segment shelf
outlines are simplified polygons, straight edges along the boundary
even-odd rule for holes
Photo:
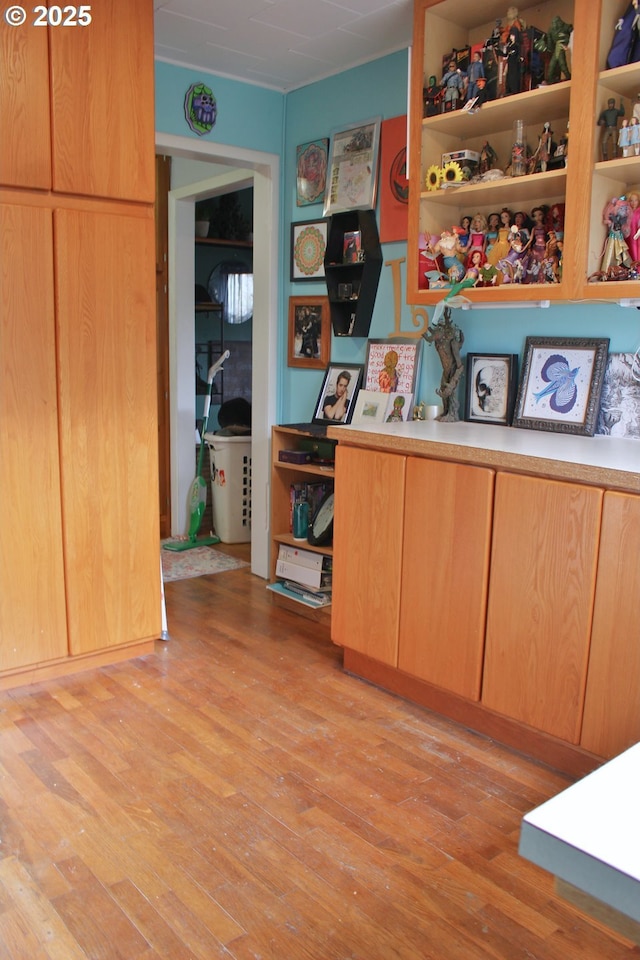
[[[195,245],[222,246],[244,248],[253,248],[253,241],[230,240],[218,238],[205,238],[195,237]]]
[[[195,313],[204,312],[220,312],[222,309],[222,304],[210,302],[208,303],[199,303],[195,304]]]
[[[631,157],[613,159],[608,161],[600,161],[595,164],[594,169],[595,174],[600,175],[623,184],[634,183],[640,183],[640,157],[635,156]]]
[[[527,124],[543,125],[547,121],[554,121],[568,117],[572,80],[557,83],[485,103],[473,114],[462,109],[422,119],[423,131],[445,134],[449,137],[457,137],[465,141],[489,137],[498,132],[510,129],[515,119],[525,116]]]
[[[620,97],[626,98],[635,103],[637,95],[639,91],[640,73],[640,63],[632,63],[621,67],[608,70],[601,71],[598,76],[598,83],[600,87]]]
[[[479,206],[500,209],[507,201],[512,204],[539,202],[542,197],[546,203],[563,201],[566,188],[567,168],[518,177],[508,177],[483,183],[470,183],[438,190],[421,192],[420,199],[445,206]]]
[[[273,460],[273,466],[285,471],[315,475],[321,474],[323,478],[325,477],[330,478],[334,477],[335,471],[334,467],[326,465],[310,463],[306,464],[298,464],[277,460]]]
[[[308,541],[302,541],[293,538],[292,533],[272,533],[272,537],[277,543],[281,543],[312,552],[318,553],[327,556],[333,556],[333,549],[332,545],[328,545],[321,547],[311,545]]]

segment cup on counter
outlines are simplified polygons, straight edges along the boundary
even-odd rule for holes
[[[437,404],[431,405],[425,405],[425,420],[436,420],[439,415],[441,414],[442,410],[441,406]]]
[[[294,504],[293,511],[292,533],[295,540],[307,540],[308,536],[309,516],[309,504],[305,500]]]

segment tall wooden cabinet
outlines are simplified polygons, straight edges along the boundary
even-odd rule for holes
[[[2,128],[14,131],[0,143],[0,199],[2,295],[0,302],[0,448],[2,540],[0,550],[0,686],[69,671],[92,662],[103,662],[149,650],[161,629],[159,556],[154,253],[153,13],[151,1],[108,0],[92,8],[93,21],[88,27],[1,30],[0,101]],[[25,76],[40,80],[29,100],[45,117],[36,123],[20,89]]]
[[[442,289],[427,289],[420,237],[438,237],[442,231],[460,223],[461,216],[500,211],[502,207],[529,212],[536,205],[565,205],[563,264],[560,283],[507,283],[497,286],[467,288],[463,294],[474,302],[629,298],[640,296],[640,281],[589,282],[589,277],[599,270],[606,233],[602,215],[606,201],[640,187],[640,157],[600,160],[597,118],[609,98],[626,98],[626,114],[629,118],[640,87],[640,62],[607,71],[606,60],[617,20],[628,6],[628,0],[566,0],[518,5],[518,13],[528,26],[547,32],[555,16],[574,26],[569,61],[572,77],[486,102],[475,112],[459,110],[423,117],[423,90],[432,75],[439,81],[443,74],[443,57],[490,38],[498,17],[505,25],[508,5],[502,0],[488,0],[481,4],[461,4],[456,0],[415,0],[411,86],[410,179],[407,293],[408,303],[433,304],[442,297]],[[510,164],[514,120],[523,120],[530,149],[535,150],[544,123],[550,122],[556,142],[569,129],[568,164],[528,175],[431,190],[426,178],[431,167],[442,168],[442,154],[465,149],[479,152],[487,139],[499,157],[496,166],[503,170]]]

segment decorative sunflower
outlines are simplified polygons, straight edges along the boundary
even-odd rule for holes
[[[460,165],[455,161],[450,161],[442,168],[441,175],[443,183],[448,184],[461,182],[463,179],[463,174]]]
[[[428,168],[426,179],[426,187],[428,191],[434,191],[438,189],[440,185],[442,174],[441,168],[434,164]]]

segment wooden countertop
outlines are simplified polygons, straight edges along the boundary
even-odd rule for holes
[[[327,436],[346,444],[397,453],[479,465],[553,479],[573,481],[640,494],[640,440],[604,436],[584,437],[567,434],[464,422],[446,423],[435,421],[411,421],[406,423],[368,426],[358,425],[329,426]]]

